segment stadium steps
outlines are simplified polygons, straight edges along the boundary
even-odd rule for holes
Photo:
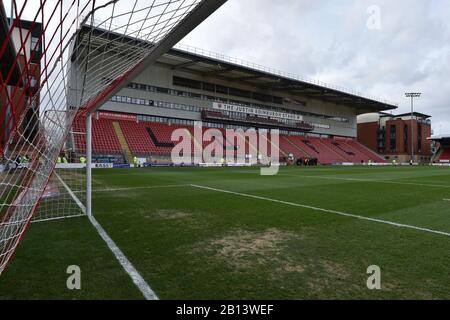
[[[342,160],[341,159],[335,155],[332,151],[323,144],[321,143],[319,138],[306,138],[298,140],[300,141],[300,142],[312,150],[316,153],[317,153],[317,156],[319,163],[327,165],[330,164],[338,163]]]
[[[356,149],[363,153],[370,158],[370,160],[374,161],[378,163],[386,163],[386,161],[383,157],[364,145],[356,141],[349,141],[348,143]]]
[[[238,147],[234,145],[233,141],[232,141],[226,137],[226,130],[222,129],[221,130],[221,131],[224,137],[223,141],[224,145],[224,154],[229,155],[227,154],[232,153],[233,155],[237,155],[238,151]],[[250,146],[249,149],[250,151]]]
[[[432,163],[440,161],[440,158],[443,152],[443,148],[441,146],[438,150],[433,156],[431,160]]]
[[[354,150],[356,150],[361,157],[363,157],[364,161],[367,162],[371,161],[377,163],[385,163],[386,161],[383,157],[369,149],[363,145],[358,142],[351,140],[346,142],[346,144]]]
[[[115,154],[122,154],[122,148],[113,127],[111,120],[101,119],[97,120],[93,118],[92,123],[92,149],[94,153]],[[74,133],[74,143],[75,152],[78,153],[85,154],[86,150],[86,117],[79,117],[73,122],[72,130]]]
[[[158,149],[152,142],[151,138],[146,130],[145,124],[134,122],[136,121],[120,121],[120,126],[125,137],[128,145],[133,155],[146,156],[150,154],[157,153]]]
[[[315,147],[311,144],[307,144],[305,141],[309,140],[308,139],[302,138],[295,136],[291,136],[290,139],[290,141],[296,145],[298,147],[303,150],[311,150],[309,151],[305,151],[305,153],[309,155],[309,157],[313,158],[317,158],[321,155],[320,154],[319,150],[313,148]]]
[[[319,143],[320,143],[328,150],[332,153],[337,156],[337,159],[344,162],[351,162],[347,157],[343,155],[343,152],[339,151],[338,153],[337,148],[335,149],[330,140],[326,140],[328,141],[326,142],[322,139],[318,139]]]
[[[133,156],[124,134],[120,126],[120,122],[113,122],[112,124],[114,128],[115,132],[123,151],[125,158],[128,163],[133,163]]]
[[[372,159],[371,158],[362,152],[351,145],[346,141],[339,141],[339,142],[341,146],[345,146],[347,149],[355,154],[355,157],[358,163],[362,161],[367,162]]]
[[[189,133],[191,137],[193,142],[198,149],[199,147],[199,150],[203,150],[203,147],[202,142],[198,141],[195,137],[195,136],[192,132],[191,130],[186,129]]]
[[[292,150],[296,150],[301,153],[294,153],[294,156],[298,157],[296,158],[307,157],[311,157],[311,155],[310,155],[297,145],[292,141],[291,141],[289,136],[281,136],[281,140],[282,139],[295,149],[290,149]]]
[[[336,140],[331,140],[331,144],[333,148],[337,148],[335,150],[343,155],[350,162],[357,163],[361,163],[361,161],[365,161],[368,160],[357,151],[352,148],[347,144],[346,144],[344,140],[340,140],[334,139]]]
[[[249,139],[241,134],[239,131],[236,131],[236,134],[243,138],[244,138],[245,142],[246,151],[248,150],[250,154],[251,153],[253,152],[257,155],[259,154],[258,147],[259,146],[254,146],[251,142],[250,144],[250,139]],[[248,149],[247,148],[248,145]],[[254,151],[251,151],[252,150]]]
[[[271,149],[273,149],[270,151],[274,151],[278,150],[278,153],[283,155],[283,156],[287,158],[289,155],[278,147],[278,146],[273,143],[271,139],[267,138],[263,135],[260,135],[260,139],[262,137],[264,139],[269,142],[272,147]],[[269,132],[268,134],[270,134]]]

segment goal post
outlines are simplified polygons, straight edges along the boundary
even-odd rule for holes
[[[92,114],[114,95],[171,48],[223,4],[226,0],[67,0],[42,1],[12,0],[9,9],[6,1],[0,2],[0,30],[5,37],[0,45],[0,57],[2,64],[0,75],[0,93],[4,99],[0,113],[0,137],[2,154],[0,160],[0,276],[4,271],[32,220],[45,220],[74,215],[79,210],[74,206],[86,201],[86,212],[92,214],[92,177],[91,173],[92,153]],[[82,175],[76,174],[77,169],[66,166],[58,160],[71,137],[75,119],[87,118],[88,134],[86,176],[84,186],[78,182]],[[9,20],[5,14],[10,10],[15,18]]]
[[[86,119],[86,157],[87,161],[86,168],[86,213],[90,218],[92,215],[92,113],[88,113]]]

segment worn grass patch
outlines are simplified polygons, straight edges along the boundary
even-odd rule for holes
[[[298,238],[295,234],[274,228],[270,228],[263,232],[256,232],[241,230],[235,231],[219,239],[212,240],[209,244],[205,243],[203,246],[205,250],[214,253],[216,259],[220,259],[236,268],[250,268],[257,264],[271,264],[275,262],[281,263],[283,259],[284,246],[287,241],[291,241]]]
[[[188,212],[170,209],[162,209],[164,210],[159,210],[153,213],[149,214],[144,217],[148,218],[152,218],[158,220],[173,220],[184,219],[188,218],[192,216],[192,214]]]

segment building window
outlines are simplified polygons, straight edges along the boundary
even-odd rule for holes
[[[409,132],[408,125],[405,125],[404,128],[404,152],[407,152],[408,151],[409,141],[408,136]]]
[[[390,148],[392,152],[396,152],[397,148],[396,134],[397,132],[395,124],[390,127]]]
[[[38,41],[39,43],[39,38],[33,37],[31,37],[31,51],[41,52],[40,51],[39,45]]]
[[[419,125],[418,128],[418,152],[421,153],[422,151],[422,126]]]

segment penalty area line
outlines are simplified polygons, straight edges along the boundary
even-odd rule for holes
[[[299,178],[316,179],[321,179],[332,180],[352,182],[358,182],[381,183],[390,184],[405,185],[416,186],[436,188],[450,188],[450,185],[428,184],[412,182],[406,182],[391,180],[381,180],[371,179],[353,178],[343,177],[321,176],[318,175],[316,176],[301,175],[277,174],[279,175]]]
[[[102,189],[92,190],[93,193],[101,193],[114,192],[125,191],[144,190],[158,189],[173,188],[188,187],[191,185],[187,184],[181,184],[179,185],[174,185],[154,186],[132,187],[116,188]]]
[[[394,222],[387,220],[378,219],[337,211],[296,203],[280,200],[259,196],[220,189],[199,185],[191,184],[191,186],[195,188],[200,189],[223,193],[235,195],[243,197],[266,201],[282,204],[295,207],[299,207],[312,210],[321,212],[326,213],[334,214],[351,218],[384,224],[401,228],[411,229],[413,230],[435,234],[450,237],[450,233],[431,229],[425,228]]]
[[[91,223],[96,229],[109,248],[121,265],[126,272],[131,278],[133,282],[138,289],[142,293],[146,300],[159,300],[158,296],[155,293],[150,287],[137,270],[131,263],[125,255],[110,237],[102,227],[93,216],[88,216]]]
[[[135,285],[143,295],[146,300],[159,300],[158,296],[155,293],[150,287],[137,270],[131,263],[125,255],[116,244],[103,228],[94,217],[87,215],[90,222],[97,231],[124,270],[130,277]],[[58,174],[56,174],[58,178],[73,199],[80,208],[85,216],[86,213],[86,207],[78,198],[66,183],[62,179]]]

